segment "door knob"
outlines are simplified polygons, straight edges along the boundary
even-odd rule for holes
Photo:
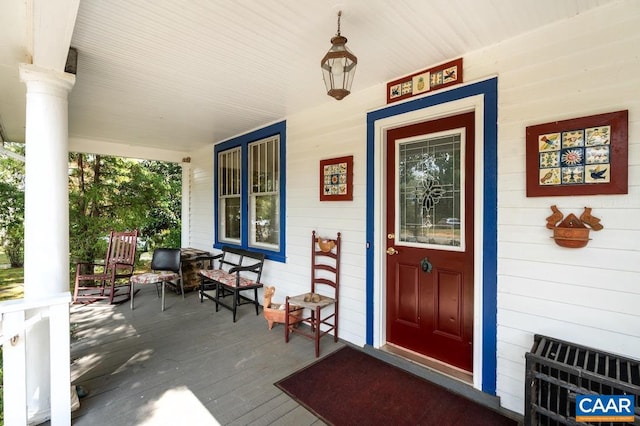
[[[395,238],[395,234],[393,233],[389,233],[387,236],[388,239],[390,240]]]
[[[390,255],[394,255],[398,254],[398,251],[393,247],[389,247],[386,251],[387,254]]]
[[[424,272],[429,273],[432,271],[432,265],[429,260],[428,257],[423,258],[420,263],[421,268]]]

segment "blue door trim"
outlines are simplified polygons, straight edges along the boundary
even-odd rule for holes
[[[366,343],[373,346],[374,317],[374,212],[375,134],[375,121],[382,119],[478,95],[484,95],[484,176],[483,213],[484,217],[483,230],[482,262],[483,268],[483,318],[482,343],[483,347],[482,366],[482,391],[494,395],[496,391],[497,280],[497,77],[487,80],[400,104],[387,107],[367,114],[367,192],[366,211],[367,229],[366,233],[367,243],[366,274]]]

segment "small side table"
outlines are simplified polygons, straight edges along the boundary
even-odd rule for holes
[[[213,253],[203,250],[192,248],[181,248],[181,260],[182,278],[185,292],[194,290],[200,287],[200,279],[198,275],[198,270],[205,268],[205,263],[211,261],[208,259],[201,259],[204,257],[213,256]]]

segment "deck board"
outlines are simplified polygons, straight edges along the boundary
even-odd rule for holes
[[[84,386],[90,394],[81,400],[80,409],[72,413],[73,425],[173,425],[177,424],[284,425],[323,425],[322,421],[277,388],[274,383],[316,360],[314,355],[313,342],[298,335],[293,335],[289,343],[285,345],[282,325],[277,325],[270,331],[262,314],[256,317],[253,305],[240,306],[237,321],[233,324],[231,312],[223,308],[216,312],[214,303],[208,300],[201,304],[196,292],[186,293],[184,302],[179,295],[167,294],[167,310],[160,312],[160,301],[152,286],[142,288],[136,296],[134,311],[126,304],[109,306],[102,302],[89,305],[74,305],[71,309],[72,336],[71,361],[72,384]],[[343,342],[334,343],[330,337],[321,340],[321,357],[344,346]]]

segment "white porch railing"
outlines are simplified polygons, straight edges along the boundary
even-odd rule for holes
[[[3,350],[3,386],[4,420],[6,425],[27,425],[29,421],[29,409],[27,399],[27,348],[29,338],[37,338],[37,334],[30,336],[30,330],[37,323],[48,318],[49,326],[49,354],[37,354],[44,359],[49,359],[50,367],[50,395],[39,395],[41,404],[50,401],[50,407],[39,407],[41,411],[49,411],[52,426],[71,424],[70,342],[69,305],[71,298],[67,292],[54,295],[46,299],[28,300],[24,299],[0,302],[1,333],[0,340]]]

